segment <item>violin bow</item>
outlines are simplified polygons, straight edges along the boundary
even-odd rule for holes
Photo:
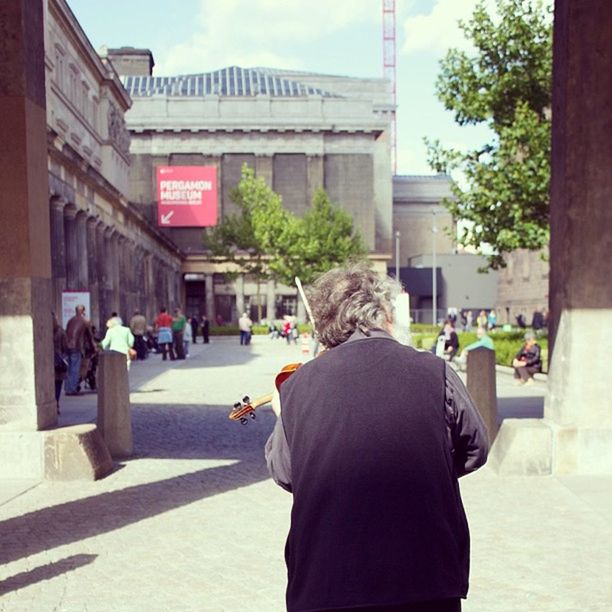
[[[297,287],[299,293],[304,303],[306,311],[308,315],[314,334],[316,331],[316,329],[313,315],[307,298],[305,293],[300,279],[296,275],[295,279],[295,283]]]

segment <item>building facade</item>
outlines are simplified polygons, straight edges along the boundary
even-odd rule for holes
[[[504,256],[507,266],[499,271],[497,306],[498,320],[505,323],[516,324],[518,315],[523,315],[527,324],[531,324],[534,312],[548,310],[549,298],[549,274],[548,249],[540,251],[531,251],[524,249],[520,249]]]
[[[111,63],[96,53],[65,0],[48,0],[46,5],[45,53],[48,142],[49,199],[51,226],[53,305],[55,312],[61,312],[63,291],[85,291],[90,293],[90,317],[96,326],[101,326],[114,310],[128,318],[138,308],[151,320],[160,305],[178,305],[181,297],[180,275],[181,255],[176,246],[166,237],[129,201],[130,139],[124,117],[132,102]]]
[[[392,246],[392,189],[389,138],[392,104],[387,82],[381,79],[361,79],[258,68],[248,69],[235,67],[189,76],[159,77],[150,75],[153,62],[150,51],[124,48],[107,50],[107,57],[119,71],[124,71],[123,82],[134,103],[125,118],[131,137],[130,199],[148,222],[157,222],[156,167],[161,166],[214,166],[218,175],[218,209],[220,218],[237,210],[229,194],[240,180],[242,164],[248,164],[271,188],[282,196],[284,206],[297,215],[305,214],[317,189],[324,188],[334,203],[349,212],[373,259],[383,272]],[[210,319],[235,320],[244,309],[254,315],[261,310],[263,318],[274,318],[288,313],[301,315],[295,289],[269,282],[262,288],[246,276],[228,283],[225,265],[211,261],[204,248],[202,227],[160,229],[183,253],[184,300],[189,313],[207,314]]]
[[[393,224],[394,232],[399,232],[399,255],[401,268],[406,266],[411,258],[432,253],[434,248],[438,254],[450,254],[456,252],[456,228],[450,213],[444,205],[444,200],[452,198],[451,178],[443,173],[434,176],[398,175],[393,177]]]

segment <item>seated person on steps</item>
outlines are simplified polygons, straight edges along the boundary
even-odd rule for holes
[[[534,374],[541,371],[542,367],[541,356],[541,351],[539,346],[536,342],[535,335],[531,332],[527,332],[524,337],[525,342],[513,360],[514,376],[519,385],[532,383]]]

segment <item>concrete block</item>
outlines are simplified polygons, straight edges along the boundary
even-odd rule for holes
[[[497,435],[497,404],[496,381],[495,351],[484,347],[480,347],[470,351],[467,360],[467,388],[487,427],[491,444]]]
[[[61,481],[74,480],[96,480],[105,476],[113,470],[113,462],[109,452],[95,424],[81,424],[44,432],[44,479]]]
[[[553,433],[549,424],[540,419],[505,419],[502,423],[490,452],[489,465],[501,475],[546,475],[552,473],[552,455]]]
[[[98,396],[97,411],[97,424],[101,435],[113,458],[129,457],[133,451],[133,443],[129,397],[128,375],[125,355],[113,351],[100,354],[97,379]]]
[[[0,436],[0,479],[12,479],[17,478],[39,480],[43,480],[43,462],[42,458],[43,438],[41,432],[33,431],[28,432],[16,431],[1,431]]]

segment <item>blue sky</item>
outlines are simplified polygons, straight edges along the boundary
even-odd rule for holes
[[[204,72],[230,65],[287,68],[360,77],[382,77],[382,0],[223,0],[105,0],[104,4],[86,0],[67,0],[69,4],[95,48],[129,46],[150,48],[156,63],[154,75]],[[398,148],[398,174],[429,174],[423,137],[438,138],[446,145],[469,148],[479,145],[489,137],[486,129],[480,127],[462,128],[454,124],[452,115],[436,100],[434,89],[439,60],[450,46],[466,47],[456,20],[470,16],[477,0],[396,0],[397,26]]]

